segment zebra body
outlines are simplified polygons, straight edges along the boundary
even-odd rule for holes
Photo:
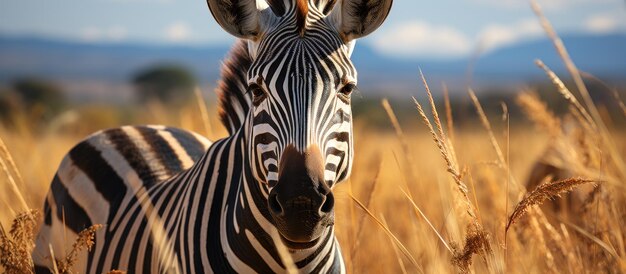
[[[76,268],[81,273],[101,273],[113,269],[121,269],[133,260],[140,259],[137,253],[129,254],[130,248],[124,250],[126,242],[132,243],[133,239],[128,238],[128,232],[139,220],[143,226],[146,222],[139,215],[146,216],[145,208],[137,208],[139,199],[145,199],[146,194],[165,187],[175,187],[166,184],[175,181],[166,179],[190,169],[205,153],[211,143],[202,136],[179,129],[160,126],[126,126],[96,133],[79,143],[64,157],[53,179],[50,190],[44,203],[44,220],[37,239],[37,248],[33,254],[33,258],[38,268],[38,272],[43,272],[51,266],[48,245],[50,243],[58,259],[69,248],[80,231],[94,224],[105,224],[104,228],[96,234],[96,244],[93,252],[83,254]],[[108,262],[100,254],[113,255]],[[99,257],[103,259],[98,262],[91,259]],[[115,245],[119,246],[116,252]]]
[[[193,133],[160,126],[124,127],[96,133],[77,145],[64,159],[55,176],[44,206],[44,224],[38,236],[34,259],[39,273],[50,268],[49,242],[58,259],[77,233],[91,224],[104,224],[102,231],[97,233],[94,250],[81,258],[76,270],[89,273],[102,273],[114,269],[126,270],[132,273],[222,273],[285,272],[288,267],[278,251],[280,246],[285,245],[298,271],[308,273],[344,273],[345,268],[340,248],[334,234],[334,202],[332,187],[349,176],[353,159],[350,94],[356,85],[356,72],[350,60],[355,39],[368,34],[382,24],[391,6],[391,0],[344,0],[339,3],[332,0],[245,0],[239,1],[207,0],[215,18],[226,31],[240,38],[223,67],[218,92],[220,99],[220,115],[231,136],[212,143]]]

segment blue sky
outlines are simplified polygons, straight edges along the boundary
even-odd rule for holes
[[[227,44],[234,41],[213,21],[204,0],[0,0],[0,35],[32,35],[95,42],[135,42],[161,44]],[[369,44],[381,53],[401,57],[446,57],[451,58],[470,55],[479,45],[486,50],[491,50],[510,44],[543,36],[541,29],[529,6],[528,0],[439,0],[435,1],[395,0],[391,15],[381,29],[361,42]],[[626,33],[626,0],[537,0],[560,33]]]

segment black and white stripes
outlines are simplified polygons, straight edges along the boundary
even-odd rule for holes
[[[128,126],[96,133],[74,147],[63,160],[54,178],[44,205],[45,220],[38,237],[34,258],[38,272],[46,272],[50,265],[49,244],[59,257],[81,229],[93,224],[105,224],[104,229],[98,233],[93,251],[82,256],[76,268],[77,272],[102,273],[114,269],[126,270],[130,273],[222,273],[285,272],[287,268],[278,251],[277,244],[287,246],[298,271],[306,273],[344,273],[345,268],[340,248],[334,234],[334,186],[349,176],[353,158],[350,95],[357,83],[357,72],[349,59],[355,43],[342,32],[342,26],[359,22],[360,18],[349,18],[336,7],[353,7],[373,18],[385,17],[392,0],[378,1],[380,5],[372,5],[371,1],[347,0],[342,1],[310,0],[235,1],[208,0],[209,6],[222,27],[240,38],[224,65],[218,90],[221,120],[231,135],[212,144],[201,136],[183,130],[160,126]],[[370,32],[383,22],[363,22],[361,29]]]
[[[97,233],[97,244],[94,252],[90,253],[89,258],[98,257],[102,254],[109,254],[110,238],[116,235],[123,238],[125,233],[110,233],[110,231],[125,232],[118,228],[135,214],[132,210],[136,205],[140,196],[148,189],[155,189],[157,184],[191,167],[205,152],[211,144],[204,137],[178,129],[159,126],[128,126],[96,133],[75,146],[63,160],[52,182],[51,188],[44,204],[44,221],[37,239],[37,248],[33,256],[36,263],[42,266],[49,265],[48,242],[58,254],[71,244],[75,236],[83,229],[93,224],[105,224],[104,233]],[[102,272],[107,269],[95,265],[89,264],[89,269],[96,272]],[[86,268],[87,264],[79,266]]]

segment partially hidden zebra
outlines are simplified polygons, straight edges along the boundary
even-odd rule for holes
[[[80,231],[93,224],[105,224],[97,234],[92,252],[82,254],[74,268],[80,273],[104,273],[113,269],[125,270],[131,273],[286,272],[289,265],[308,273],[342,273],[346,270],[334,230],[334,186],[349,176],[353,160],[351,94],[357,83],[357,73],[350,59],[356,39],[371,33],[383,23],[391,8],[392,0],[207,0],[210,11],[224,30],[239,38],[225,62],[217,90],[220,100],[220,116],[230,135],[213,143],[196,134],[163,126],[127,126],[96,133],[74,147],[63,160],[55,176],[44,205],[44,223],[39,233],[33,255],[37,272],[47,272],[52,266],[51,249],[59,259]],[[286,251],[291,260],[284,260],[281,250]]]

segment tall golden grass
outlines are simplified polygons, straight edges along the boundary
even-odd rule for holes
[[[388,131],[379,131],[373,134],[366,121],[355,120],[355,159],[352,178],[337,187],[337,232],[349,270],[354,273],[371,272],[522,272],[558,271],[564,269],[594,271],[625,271],[625,244],[624,213],[626,209],[622,179],[601,141],[591,147],[570,137],[558,127],[561,119],[550,112],[537,97],[524,93],[518,99],[539,127],[512,126],[508,132],[498,133],[493,128],[505,128],[501,120],[490,121],[484,115],[474,129],[456,128],[454,139],[449,136],[451,122],[442,123],[431,96],[428,112],[417,100],[414,125],[401,127],[399,123],[391,122]],[[63,154],[85,135],[49,131],[42,133],[27,133],[1,128],[0,133],[19,173],[12,170],[7,157],[3,155],[7,173],[21,175],[21,179],[3,175],[0,180],[5,191],[0,192],[0,199],[4,204],[0,213],[1,224],[10,224],[12,219],[26,208],[40,209],[51,178]],[[581,216],[581,220],[561,219],[557,213],[538,209],[536,205],[578,183],[591,182],[600,185],[587,195],[582,207],[569,209]],[[537,161],[550,161],[573,177],[579,176],[586,179],[565,178],[555,182],[546,182],[527,194],[524,183]],[[156,123],[163,117],[170,119],[167,123],[202,132],[207,129],[199,117],[198,109],[178,114],[178,122],[161,107],[154,106],[146,116],[155,120],[139,117],[137,123]],[[624,133],[611,132],[620,154],[624,155]],[[603,152],[592,164],[584,154]],[[382,106],[393,116],[393,107],[385,101]],[[547,150],[556,150],[552,159],[544,156]],[[584,132],[587,138],[596,136],[595,132]],[[445,110],[446,116],[450,116],[451,110]]]
[[[502,106],[502,118],[487,117],[478,97],[470,89],[468,94],[479,118],[473,127],[455,128],[446,87],[442,89],[445,110],[437,110],[435,99],[425,77],[421,77],[427,100],[426,104],[415,99],[415,116],[411,124],[400,125],[391,104],[385,100],[380,103],[390,120],[388,130],[376,131],[357,118],[354,125],[355,159],[351,178],[337,187],[336,229],[348,270],[353,273],[451,273],[458,272],[521,273],[570,272],[626,272],[626,171],[623,157],[626,153],[626,134],[605,125],[582,82],[577,80],[574,91],[543,63],[537,62],[570,106],[568,114],[557,116],[531,91],[522,91],[516,101],[536,127],[510,124],[507,105]],[[41,132],[30,131],[26,121],[17,129],[0,127],[0,136],[3,140],[0,161],[2,168],[0,200],[3,204],[0,216],[0,224],[14,223],[10,233],[0,229],[0,263],[8,273],[20,273],[32,265],[24,255],[32,248],[33,214],[19,214],[30,208],[40,208],[54,172],[63,155],[84,136],[86,130],[63,131],[63,126]],[[176,126],[203,133],[213,140],[225,136],[225,129],[212,126],[218,124],[215,108],[207,108],[202,99],[176,114],[159,105],[147,107],[147,112],[134,116],[130,123],[156,123]],[[562,43],[538,7],[533,5],[574,79],[581,77]],[[569,200],[578,197],[579,203],[569,203],[559,210],[542,204],[559,196]],[[550,166],[549,172],[539,172],[538,181],[527,190],[527,182],[537,170],[537,166]],[[54,264],[58,273],[71,271],[72,253],[65,261]],[[68,122],[74,129],[90,122],[77,112],[78,120]],[[91,239],[88,232],[77,241],[78,249],[88,247]],[[11,249],[19,241],[22,247]],[[287,251],[280,249],[283,258]]]

